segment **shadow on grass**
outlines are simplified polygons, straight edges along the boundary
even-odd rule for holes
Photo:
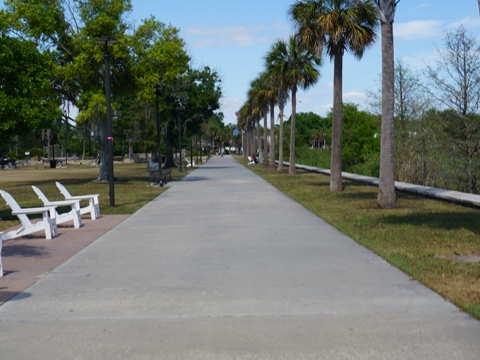
[[[455,230],[460,229],[466,229],[477,235],[480,235],[480,225],[478,221],[478,214],[471,212],[436,212],[432,213],[418,212],[413,212],[408,214],[387,214],[382,217],[382,222],[394,225],[414,225],[423,227],[427,226],[433,229]]]
[[[369,200],[376,201],[376,189],[369,185],[365,184],[345,182],[343,185],[343,191],[334,193],[341,199],[348,199]],[[311,186],[315,188],[323,188],[326,192],[330,192],[330,182],[327,180],[323,180],[321,181],[310,181],[306,183],[307,186]],[[334,194],[333,192],[330,193]]]

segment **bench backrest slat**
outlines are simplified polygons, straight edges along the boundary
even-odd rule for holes
[[[7,192],[3,190],[0,190],[0,194],[4,199],[9,207],[10,207],[12,211],[20,211],[22,210],[20,206],[12,196]],[[23,214],[19,214],[17,215],[16,215],[21,222],[23,226],[27,226],[31,225],[31,223],[27,215]]]
[[[70,198],[72,197],[68,190],[60,183],[58,182],[56,182],[56,185],[57,187],[64,196],[66,198]]]
[[[42,191],[37,187],[36,186],[32,186],[32,188],[35,192],[40,200],[44,203],[44,205],[49,203],[49,201]]]

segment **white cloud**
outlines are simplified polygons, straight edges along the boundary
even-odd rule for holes
[[[367,101],[368,96],[364,93],[360,92],[347,92],[343,94],[343,102],[350,102],[361,105],[361,104],[365,104]]]
[[[234,97],[228,98],[230,97],[225,97],[221,99],[222,103],[221,106],[219,110],[219,111],[223,112],[224,116],[224,122],[227,124],[231,123],[236,125],[237,121],[235,113],[240,109],[243,104],[243,101],[238,98]]]
[[[254,45],[261,43],[269,43],[269,39],[260,35],[267,29],[264,27],[242,27],[239,26],[235,27],[230,27],[210,28],[206,29],[202,28],[190,28],[186,30],[186,35],[195,38],[193,42],[193,47],[198,48],[221,46],[219,47],[241,46],[241,47]]]
[[[327,103],[329,104],[324,104],[316,107],[314,112],[320,115],[321,116],[326,116],[331,110],[332,112],[333,104],[334,103]]]
[[[476,28],[480,27],[480,18],[478,17],[473,17],[475,18],[469,17],[464,18],[464,19],[448,24],[447,28],[452,29],[456,29],[462,26],[466,29],[468,30],[466,31],[473,29],[471,28]]]
[[[415,39],[430,37],[435,37],[441,35],[442,32],[441,29],[442,22],[434,20],[427,20],[423,21],[413,21],[405,23],[395,24],[394,22],[394,34],[395,38],[402,40]]]
[[[432,5],[432,3],[421,3],[423,4],[418,4],[418,6],[417,7],[421,9],[428,8],[426,7],[431,7]]]
[[[414,53],[407,56],[403,56],[401,59],[410,69],[415,70],[420,70],[424,68],[429,65],[432,66],[437,62],[439,58],[439,54],[437,50],[433,51],[420,53]]]

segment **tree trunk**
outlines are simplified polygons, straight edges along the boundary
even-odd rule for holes
[[[86,136],[84,131],[83,141],[82,150],[82,163],[85,159],[86,147]]]
[[[165,140],[166,150],[166,159],[165,168],[173,168],[175,167],[173,146],[172,144],[172,140],[171,140],[174,135],[173,133],[172,135],[172,126],[168,126],[167,131],[167,135]]]
[[[273,103],[274,102],[271,102],[270,109],[270,145],[269,149],[270,153],[270,167],[273,168],[275,167],[275,155],[276,151],[275,146],[276,141],[275,140],[275,107]]]
[[[256,155],[257,152],[256,151],[257,146],[256,141],[256,134],[255,121],[252,121],[250,127],[250,155]]]
[[[254,123],[252,122],[251,121],[248,125],[247,137],[248,137],[247,145],[246,150],[246,157],[251,156],[253,153],[253,145],[254,139],[253,135],[254,129]]]
[[[290,158],[289,171],[289,175],[294,176],[296,175],[296,169],[295,165],[296,160],[295,153],[295,147],[296,125],[296,88],[292,88],[291,100],[292,102],[291,128],[290,141]]]
[[[250,125],[247,125],[246,129],[242,135],[243,139],[242,147],[243,157],[246,158],[249,156],[250,152]]]
[[[259,155],[259,163],[263,164],[263,157],[262,140],[260,124],[260,121],[256,119],[257,140],[257,143]]]
[[[108,181],[108,157],[106,127],[106,121],[103,121],[97,124],[98,131],[97,131],[99,146],[99,157],[100,165],[99,163],[100,172],[97,181]]]
[[[284,108],[282,107],[281,106],[279,114],[280,118],[279,141],[279,158],[278,171],[283,171],[283,164],[284,158],[283,149],[284,129],[283,120],[284,112]]]
[[[381,22],[382,41],[382,112],[381,135],[380,169],[379,186],[379,190],[377,198],[377,202],[380,207],[384,209],[389,209],[395,207],[396,201],[395,186],[394,163],[394,148],[393,144],[394,134],[394,61],[393,38],[393,22]]]
[[[332,139],[331,164],[330,187],[331,191],[343,191],[342,178],[342,119],[342,107],[343,75],[343,51],[337,51],[334,56],[334,84],[333,107]]]
[[[263,143],[263,164],[266,165],[268,164],[268,153],[269,149],[268,142],[268,110],[269,109],[265,108],[264,114],[264,124]]]

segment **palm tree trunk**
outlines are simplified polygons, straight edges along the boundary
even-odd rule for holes
[[[280,120],[279,139],[279,158],[278,171],[283,171],[283,163],[284,159],[283,148],[284,130],[283,119],[284,113],[284,109],[285,108],[281,107],[279,113]]]
[[[256,153],[255,148],[256,148],[255,141],[255,122],[252,121],[250,125],[250,131],[249,136],[250,134],[249,149],[249,154],[250,156],[255,154]]]
[[[334,85],[333,108],[332,139],[331,163],[330,186],[331,191],[343,191],[342,178],[342,121],[342,103],[343,81],[343,51],[341,50],[335,53],[334,58]]]
[[[270,107],[270,145],[269,149],[270,153],[270,167],[273,168],[275,167],[275,155],[276,151],[275,146],[276,141],[275,140],[275,107],[273,103],[274,102],[271,102]]]
[[[290,141],[290,158],[289,171],[289,175],[294,176],[296,175],[296,169],[295,164],[296,166],[295,148],[296,126],[296,88],[292,88],[292,93],[291,97],[292,105],[291,126]]]
[[[377,198],[377,202],[380,207],[384,209],[389,209],[394,207],[396,202],[394,169],[394,148],[393,144],[394,132],[394,61],[393,38],[393,21],[382,21],[381,25],[382,41],[382,113],[381,136],[380,170],[379,185],[379,190]]]
[[[242,131],[242,147],[243,157],[246,158],[249,156],[249,148],[250,150],[249,143],[249,128],[248,124],[245,130],[246,131]]]
[[[268,161],[268,153],[269,149],[268,142],[268,108],[265,108],[264,114],[264,124],[263,143],[263,162],[261,162],[265,165],[267,165]]]
[[[259,154],[259,163],[263,164],[263,156],[262,139],[261,132],[260,123],[259,119],[256,120],[257,136],[257,147]]]

